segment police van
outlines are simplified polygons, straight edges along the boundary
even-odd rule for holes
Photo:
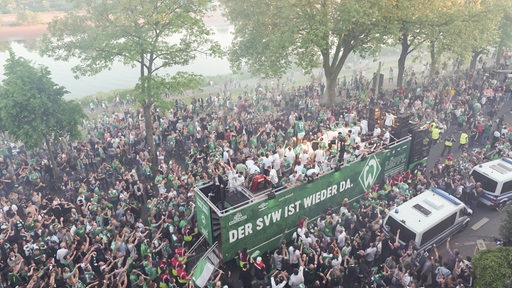
[[[512,200],[512,159],[508,158],[502,158],[477,165],[471,170],[471,175],[477,183],[481,183],[483,191],[479,198],[480,202],[493,207],[499,208],[503,207]]]
[[[433,188],[425,191],[417,196],[391,210],[385,218],[383,228],[384,232],[389,236],[398,236],[398,239],[402,245],[408,244],[412,241],[414,241],[418,249],[426,251],[455,233],[465,228],[469,223],[472,210],[456,198],[445,192],[437,188]]]

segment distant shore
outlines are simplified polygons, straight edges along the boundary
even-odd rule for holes
[[[66,14],[62,12],[49,12],[45,13],[38,13],[39,20],[40,24],[13,26],[16,21],[16,14],[0,14],[0,42],[35,39],[39,38],[44,34],[48,32],[47,24],[56,18]],[[215,11],[209,13],[205,18],[205,22],[207,26],[220,26],[229,24],[227,20],[220,11]]]

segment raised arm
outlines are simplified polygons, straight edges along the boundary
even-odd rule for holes
[[[453,251],[452,251],[450,243],[451,237],[448,237],[446,243],[446,247],[447,251],[451,254],[453,254]]]

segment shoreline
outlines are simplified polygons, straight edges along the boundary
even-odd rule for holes
[[[16,22],[16,14],[4,14],[0,15],[0,42],[5,42],[37,39],[39,38],[48,32],[48,24],[54,19],[65,15],[67,13],[59,12],[48,12],[37,14],[40,19],[40,23],[31,25],[9,26]],[[205,25],[212,28],[221,27],[229,24],[228,20],[222,15],[222,11],[217,10],[209,12],[205,15],[204,19]]]

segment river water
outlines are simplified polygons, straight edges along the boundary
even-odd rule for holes
[[[65,87],[70,93],[65,97],[68,99],[74,99],[117,89],[133,88],[137,82],[139,74],[139,70],[137,67],[133,68],[119,63],[115,63],[110,70],[102,72],[92,77],[82,77],[76,80],[70,69],[78,63],[77,58],[67,62],[59,61],[46,57],[40,56],[37,51],[32,48],[34,45],[34,40],[19,40],[10,42],[0,42],[1,51],[0,52],[0,81],[4,78],[3,71],[3,67],[7,58],[9,57],[7,48],[10,46],[17,56],[23,57],[31,61],[36,65],[43,65],[49,68],[54,82]],[[231,73],[230,67],[227,59],[222,59],[198,55],[196,59],[191,64],[181,67],[174,67],[160,71],[163,74],[173,74],[179,71],[193,72],[205,76],[225,75]],[[219,23],[212,27],[213,34],[211,38],[216,41],[224,48],[229,47],[233,37],[232,35],[233,27],[227,23]]]

